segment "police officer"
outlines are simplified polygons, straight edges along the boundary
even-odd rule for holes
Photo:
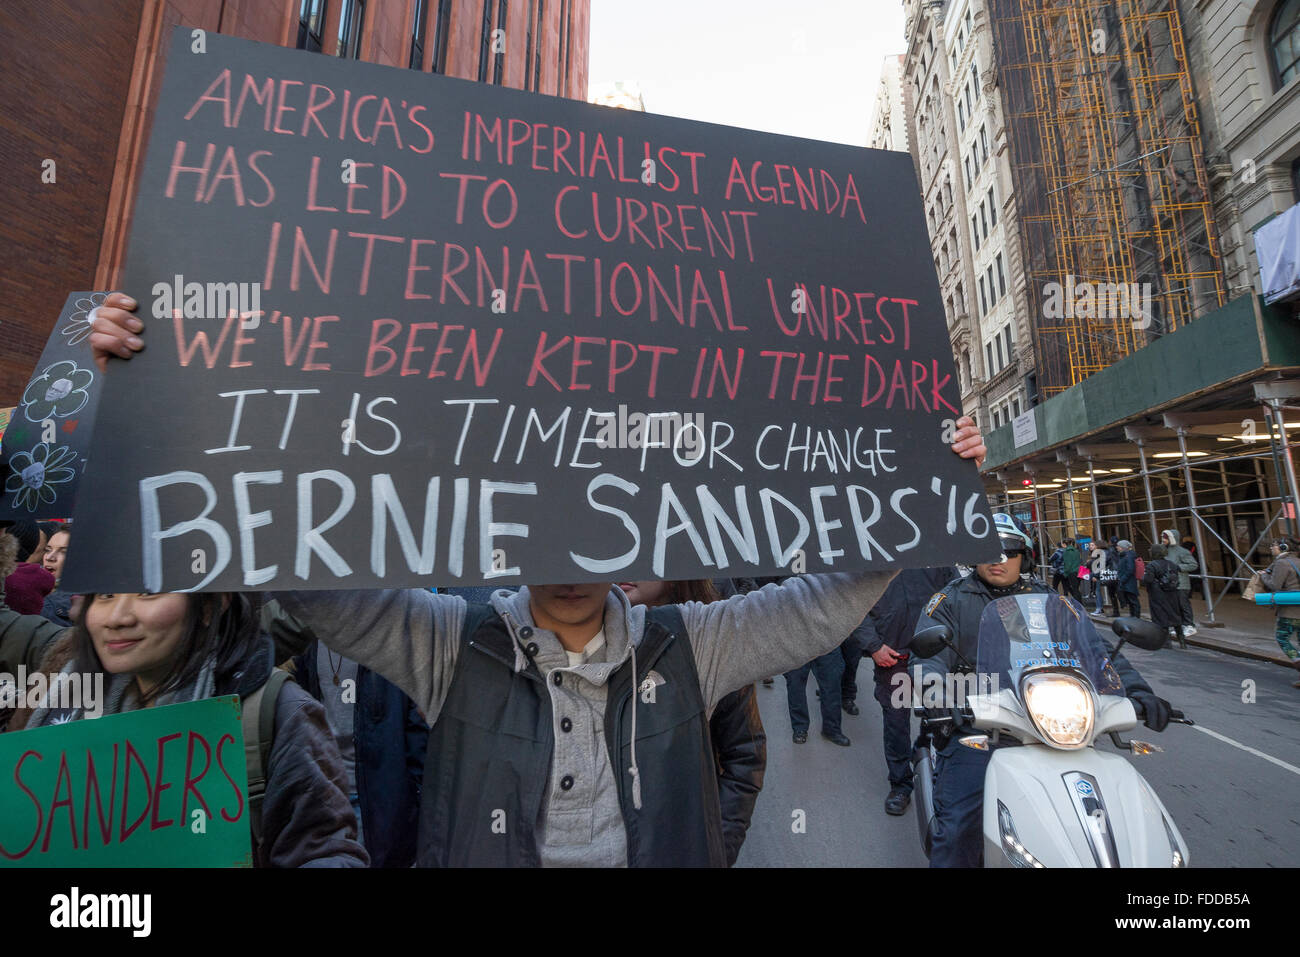
[[[976,659],[979,620],[985,607],[996,598],[1025,593],[1054,593],[1044,582],[1032,578],[1033,541],[1024,526],[1008,515],[1000,513],[993,516],[1003,554],[1000,562],[976,565],[973,574],[951,582],[932,597],[919,618],[915,633],[939,623],[950,627],[957,651],[971,663]],[[930,856],[930,867],[978,867],[983,865],[982,806],[984,775],[991,753],[962,746],[954,733],[938,751],[934,783],[935,825]],[[1111,662],[1136,710],[1149,728],[1162,732],[1170,719],[1170,704],[1157,696],[1132,666],[1119,654]],[[941,655],[920,662],[924,679],[935,673],[941,680],[959,659],[947,648]],[[951,711],[927,709],[927,717],[947,716]]]

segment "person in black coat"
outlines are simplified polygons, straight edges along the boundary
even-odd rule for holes
[[[300,687],[322,704],[340,754],[361,841],[369,854],[371,867],[404,868],[415,866],[418,816],[429,728],[415,705],[401,690],[378,674],[325,649],[330,674],[321,667],[321,647],[311,632],[273,600],[267,603],[263,623],[274,618],[277,642],[303,648],[292,660],[291,671]],[[338,726],[341,714],[348,719],[342,728]]]
[[[1151,560],[1147,562],[1142,584],[1146,586],[1152,621],[1170,631],[1174,632],[1182,647],[1186,647],[1178,586],[1179,580],[1179,568],[1167,558],[1167,548],[1162,545],[1152,545],[1151,550]]]
[[[850,639],[874,661],[875,697],[882,709],[884,749],[890,787],[885,803],[885,811],[891,815],[902,815],[909,804],[913,788],[910,689],[899,695],[900,683],[907,682],[908,651],[916,622],[930,597],[960,574],[954,566],[942,566],[924,569],[903,569],[894,579]],[[900,699],[908,703],[901,707],[895,707]]]
[[[1139,585],[1136,570],[1136,555],[1132,542],[1122,539],[1118,544],[1119,549],[1117,570],[1118,574],[1116,585],[1117,597],[1117,609],[1126,604],[1131,617],[1141,617],[1141,607]]]

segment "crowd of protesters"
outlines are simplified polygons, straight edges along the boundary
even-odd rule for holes
[[[99,673],[105,676],[105,715],[237,693],[243,701],[254,861],[272,867],[732,865],[737,859],[764,780],[766,747],[755,683],[784,674],[795,743],[808,740],[807,676],[818,678],[823,739],[848,748],[840,714],[857,715],[857,670],[870,656],[884,728],[881,765],[890,785],[884,811],[902,815],[911,795],[911,710],[893,692],[924,604],[960,576],[957,567],[798,576],[786,579],[553,584],[506,589],[421,589],[180,594],[67,594],[59,586],[68,550],[85,546],[70,525],[17,522],[0,533],[0,672]],[[91,339],[101,369],[111,355],[129,357],[143,328],[126,297],[115,295],[102,308]],[[85,709],[31,701],[0,716],[10,732],[86,718]],[[1114,542],[1102,569],[1118,568],[1113,600],[1135,604],[1137,579],[1130,542]],[[1077,599],[1083,570],[1097,568],[1070,539],[1051,562],[1059,585]],[[980,460],[985,452],[979,429],[963,418],[951,445],[956,455]]]

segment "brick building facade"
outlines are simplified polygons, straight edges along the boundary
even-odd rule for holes
[[[0,407],[15,404],[70,290],[115,287],[125,253],[130,213],[172,28],[179,25],[391,66],[417,69],[554,95],[586,100],[590,0],[101,0],[7,0],[0,8],[0,56],[7,66],[0,82],[0,161],[6,174],[0,181],[0,296],[9,305],[0,315]]]

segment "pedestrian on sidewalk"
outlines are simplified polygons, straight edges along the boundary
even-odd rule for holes
[[[1179,543],[1178,532],[1174,529],[1167,529],[1161,533],[1161,543],[1167,548],[1168,554],[1167,559],[1179,569],[1178,599],[1180,616],[1184,629],[1184,633],[1188,636],[1196,634],[1193,614],[1190,602],[1191,582],[1189,573],[1199,568],[1198,560],[1188,549]]]
[[[1136,554],[1133,549],[1133,543],[1127,540],[1120,540],[1118,546],[1117,585],[1116,606],[1126,605],[1130,616],[1137,618],[1141,618],[1141,607],[1136,568]]]
[[[1109,551],[1103,546],[1100,537],[1093,542],[1090,557],[1090,567],[1092,579],[1094,611],[1097,615],[1102,613],[1106,604],[1108,591],[1113,590],[1114,568],[1108,565],[1109,557]],[[1110,598],[1111,607],[1114,607],[1113,593]]]
[[[852,743],[841,731],[841,684],[844,667],[844,657],[838,645],[830,651],[784,674],[787,686],[788,703],[794,743],[806,743],[810,720],[807,701],[807,679],[810,671],[815,675],[820,697],[819,701],[822,719],[821,736],[832,742],[846,748]]]
[[[1049,558],[1048,563],[1052,570],[1052,579],[1051,586],[1053,590],[1065,594],[1061,587],[1065,577],[1064,566],[1064,556],[1066,543],[1063,539],[1057,546]]]
[[[1274,559],[1268,569],[1259,572],[1260,586],[1270,592],[1300,592],[1300,561],[1296,557],[1300,549],[1300,543],[1289,537],[1275,539],[1269,549]],[[1275,638],[1282,651],[1298,670],[1300,670],[1300,615],[1300,605],[1279,605],[1275,606],[1276,621]],[[1300,679],[1292,684],[1300,689]]]
[[[1178,596],[1179,568],[1167,558],[1167,547],[1155,544],[1151,549],[1151,561],[1147,563],[1142,582],[1147,588],[1152,621],[1176,636],[1181,646],[1186,647],[1184,628],[1181,617]]]
[[[1061,568],[1065,587],[1065,594],[1077,601],[1081,601],[1079,589],[1079,569],[1082,564],[1082,559],[1074,538],[1067,538],[1062,543],[1063,548]]]

